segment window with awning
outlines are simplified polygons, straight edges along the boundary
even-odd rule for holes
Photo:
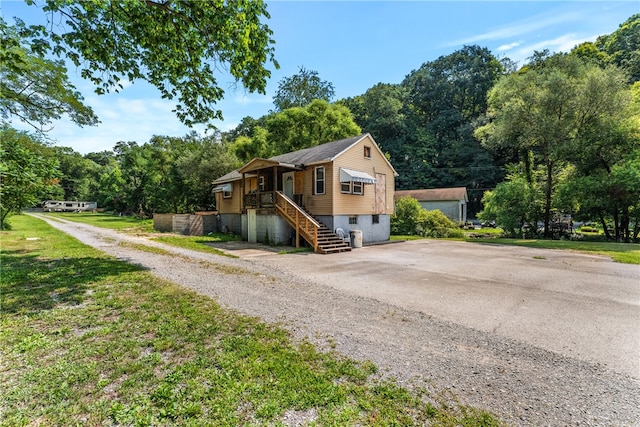
[[[232,183],[227,183],[225,184],[224,184],[214,187],[212,191],[215,193],[218,192],[231,192],[232,190]]]
[[[372,184],[376,184],[376,179],[370,175],[365,172],[348,169],[344,168],[340,168],[340,183],[353,183]]]

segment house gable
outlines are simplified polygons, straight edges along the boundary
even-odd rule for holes
[[[395,177],[397,173],[373,139],[369,134],[365,134],[351,145],[333,157],[333,173],[334,191],[332,203],[334,215],[351,215],[355,214],[368,215],[390,214],[394,213],[394,202],[393,198],[395,187]],[[373,178],[375,182],[371,183],[365,176],[362,180],[364,185],[357,187],[357,191],[341,191],[341,175],[345,175],[344,170],[357,172]],[[356,177],[353,181],[359,181]]]

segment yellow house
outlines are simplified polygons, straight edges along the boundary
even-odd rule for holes
[[[363,135],[332,142],[266,159],[255,158],[239,169],[215,180],[216,205],[220,216],[220,224],[223,229],[237,233],[250,242],[263,242],[299,245],[302,238],[312,246],[316,252],[325,253],[350,250],[352,240],[355,248],[364,243],[387,241],[390,235],[390,218],[394,210],[395,171],[370,134]]]

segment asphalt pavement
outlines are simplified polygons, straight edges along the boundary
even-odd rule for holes
[[[581,360],[604,365],[615,371],[640,378],[640,266],[616,263],[607,257],[564,251],[438,240],[418,240],[400,243],[359,248],[347,253],[324,255],[305,253],[281,255],[266,251],[261,254],[257,248],[247,248],[247,252],[233,251],[237,255],[254,257],[259,256],[280,267],[337,289],[480,330],[501,335]]]

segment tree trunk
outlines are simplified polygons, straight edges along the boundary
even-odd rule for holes
[[[550,231],[551,209],[552,195],[553,173],[553,162],[547,159],[547,175],[546,180],[545,199],[544,222],[544,237],[547,238],[552,237]]]
[[[604,217],[601,211],[599,215],[600,216],[600,220],[603,227],[603,230],[605,234],[606,239],[608,240],[612,240],[612,238],[610,232],[608,228]]]
[[[629,210],[628,206],[623,207],[622,215],[620,221],[621,237],[625,243],[630,243],[630,229],[629,231],[630,219]]]
[[[5,219],[8,215],[10,211],[9,209],[3,209],[5,210],[1,213],[0,222],[0,229],[4,229],[5,221]]]
[[[617,205],[615,205],[613,211],[614,227],[615,239],[616,243],[621,241],[620,228],[620,222],[619,213],[617,207]]]

